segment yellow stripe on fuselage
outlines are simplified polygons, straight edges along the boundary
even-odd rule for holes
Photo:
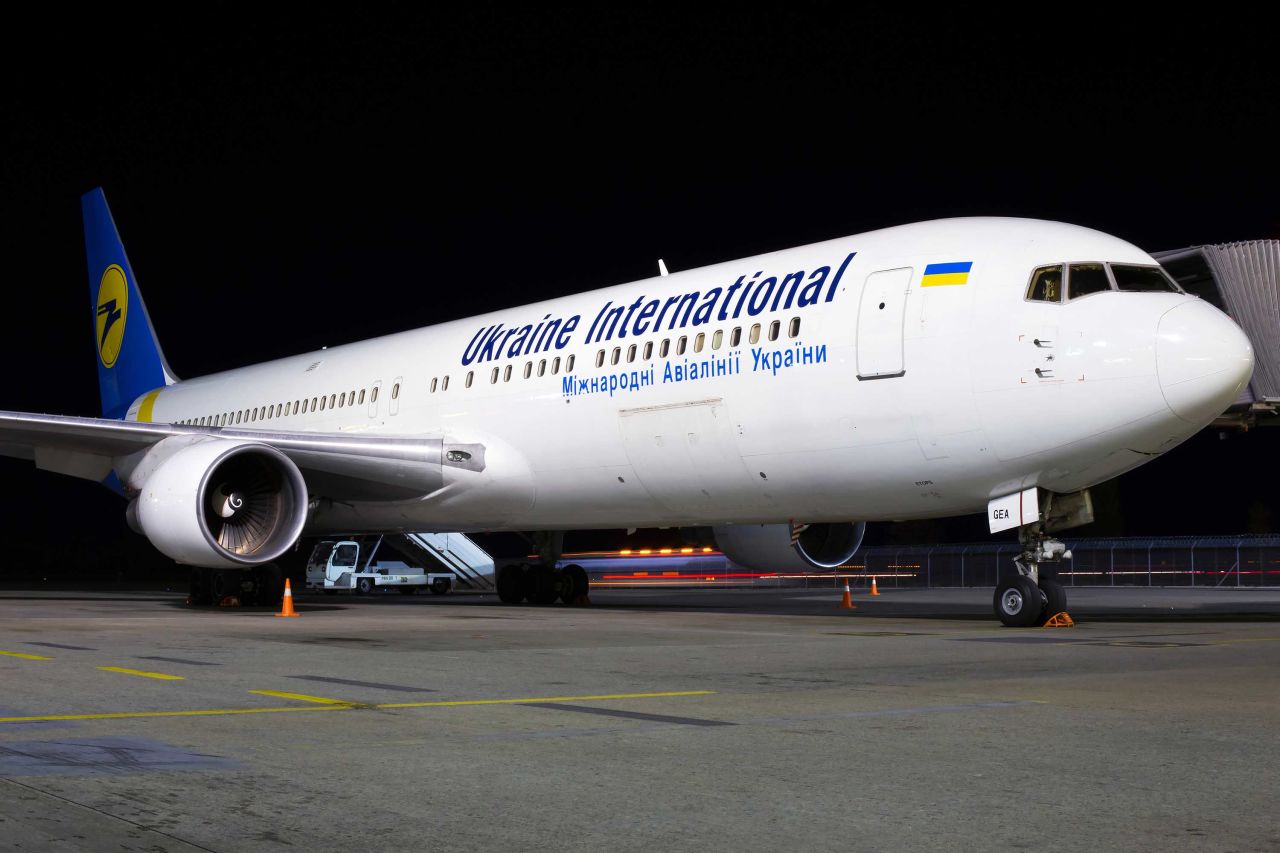
[[[923,276],[921,286],[926,287],[933,286],[962,285],[967,283],[969,273],[965,272],[958,273],[942,273]]]
[[[143,399],[139,407],[137,418],[137,422],[142,423],[152,423],[154,407],[159,395],[163,389],[157,389],[148,393]]]

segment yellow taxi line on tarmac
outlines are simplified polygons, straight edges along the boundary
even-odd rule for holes
[[[47,661],[54,659],[50,657],[32,654],[6,651],[0,651],[0,656],[5,656],[28,660]]]
[[[185,680],[186,677],[154,672],[137,670],[112,666],[101,666],[97,667],[98,670],[161,680]]]
[[[250,693],[278,698],[289,699],[328,705],[334,705],[347,706],[361,704],[346,700],[334,699],[295,693],[266,690],[251,690]]]
[[[685,691],[620,694],[500,699],[439,701],[406,703],[386,703],[370,706],[377,709],[399,709],[406,708],[467,706],[555,702],[676,697],[711,695],[714,691],[703,690],[699,691]]]
[[[531,703],[679,697],[713,695],[713,690],[662,692],[497,699],[440,701],[415,703],[394,703],[370,705],[308,697],[304,700],[335,703],[280,707],[168,711],[111,712],[99,713],[0,717],[0,723],[16,723],[206,716],[319,711],[344,711],[362,709],[390,709],[494,705]],[[287,694],[269,691],[249,691],[258,694],[301,698],[302,694]]]

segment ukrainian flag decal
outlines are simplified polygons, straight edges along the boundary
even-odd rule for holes
[[[972,265],[971,261],[961,262],[939,263],[926,265],[921,284],[922,287],[955,285],[966,285]]]

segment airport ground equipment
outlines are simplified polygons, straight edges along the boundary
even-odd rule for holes
[[[358,594],[369,594],[384,588],[393,588],[404,594],[412,594],[420,589],[429,589],[436,594],[445,594],[452,588],[453,574],[444,572],[428,572],[420,568],[410,567],[400,562],[374,562],[383,539],[379,536],[370,547],[365,549],[365,559],[361,560],[361,543],[354,540],[323,540],[315,544],[307,564],[306,575],[306,588],[326,591],[346,591]]]

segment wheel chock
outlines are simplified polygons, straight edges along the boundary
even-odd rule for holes
[[[1043,626],[1045,628],[1066,628],[1075,627],[1075,622],[1067,612],[1063,611],[1056,614],[1046,621]]]
[[[241,602],[239,598],[233,595],[229,595],[222,598],[219,603],[219,607],[237,607],[241,606]]]

